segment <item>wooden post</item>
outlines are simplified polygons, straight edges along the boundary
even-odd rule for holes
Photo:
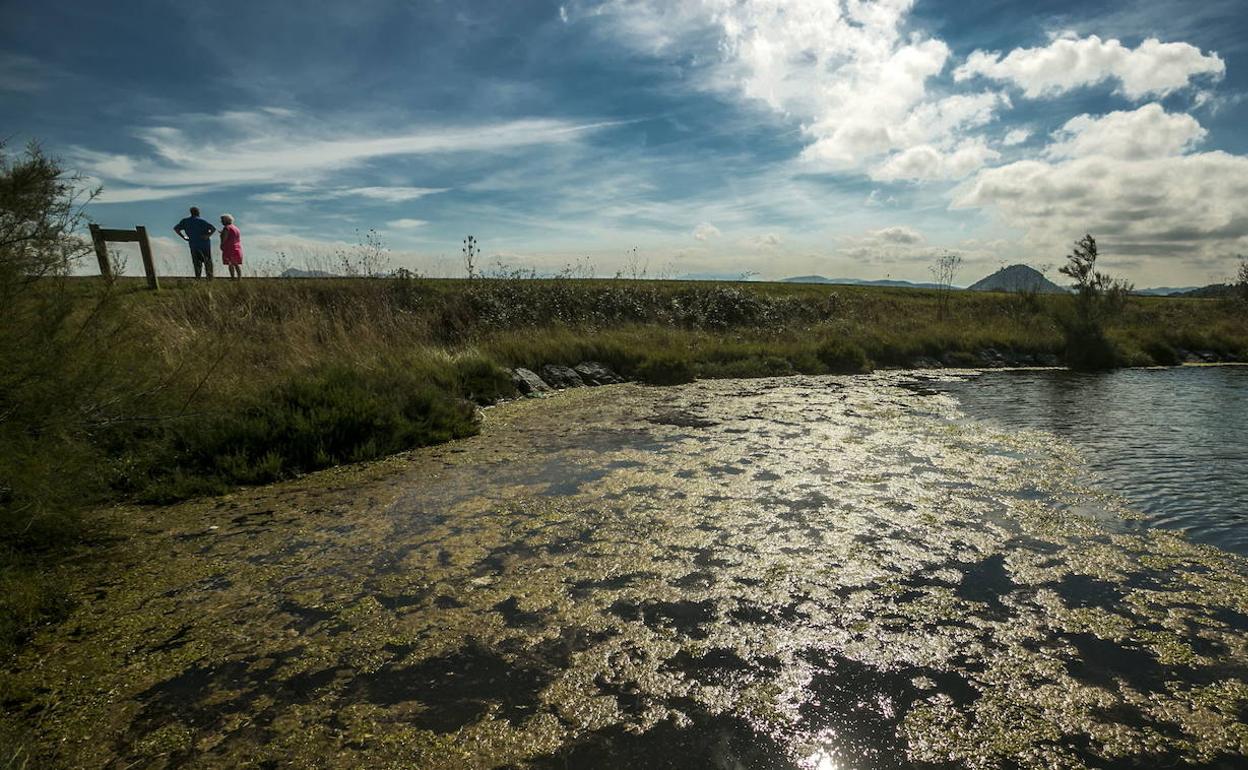
[[[138,225],[135,228],[146,275],[147,279],[148,288],[154,291],[159,290],[159,281],[155,269],[153,256],[147,232],[145,226]]]
[[[90,224],[89,228],[97,257],[101,274],[106,279],[112,279],[112,272],[110,263],[108,257],[107,246],[100,229],[98,225],[94,224]]]

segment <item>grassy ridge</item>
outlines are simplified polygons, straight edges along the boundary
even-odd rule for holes
[[[475,433],[477,405],[514,394],[507,369],[598,360],[631,378],[660,385],[702,377],[736,377],[864,371],[876,366],[908,366],[920,355],[973,364],[985,347],[1016,354],[1068,356],[1071,297],[957,292],[942,315],[936,291],[823,285],[548,279],[429,280],[409,279],[254,279],[236,283],[166,279],[161,293],[145,292],[137,280],[104,287],[98,279],[69,279],[45,285],[22,300],[26,325],[54,311],[69,319],[41,336],[12,325],[3,339],[7,354],[31,371],[6,384],[4,409],[21,418],[0,423],[5,450],[0,461],[0,646],[17,638],[62,603],[55,586],[35,579],[31,566],[91,530],[77,513],[90,504],[120,498],[164,502],[388,454]],[[1248,361],[1248,313],[1232,301],[1132,297],[1104,330],[1117,363],[1172,364],[1180,347]]]

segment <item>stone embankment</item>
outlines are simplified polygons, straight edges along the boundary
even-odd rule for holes
[[[575,387],[594,386],[623,383],[625,379],[603,364],[598,362],[589,361],[580,363],[573,367],[551,364],[540,366],[540,374],[525,368],[515,368],[512,373],[512,380],[519,394],[528,396]]]

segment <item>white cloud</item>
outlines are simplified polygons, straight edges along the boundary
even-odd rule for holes
[[[1051,96],[1110,80],[1118,80],[1121,94],[1133,99],[1165,95],[1188,86],[1198,77],[1221,78],[1225,72],[1225,62],[1215,53],[1205,54],[1198,48],[1186,43],[1163,43],[1154,38],[1147,39],[1133,50],[1115,39],[1103,40],[1094,34],[1086,38],[1061,36],[1044,47],[1016,49],[1003,56],[996,52],[975,51],[953,74],[958,82],[979,76],[1017,86],[1030,98]]]
[[[1188,114],[1168,113],[1158,103],[1151,103],[1132,111],[1116,111],[1097,117],[1086,114],[1072,118],[1054,136],[1058,141],[1046,148],[1045,155],[1055,158],[1066,158],[1100,156],[1129,160],[1180,155],[1201,141],[1207,133],[1197,120]]]
[[[1107,253],[1185,261],[1189,267],[1248,250],[1248,157],[1219,152],[1191,153],[1190,148],[1205,132],[1190,116],[1168,114],[1153,104],[1132,112],[1118,112],[1095,118],[1085,115],[1071,120],[1038,160],[1026,160],[982,171],[958,191],[952,207],[994,209],[1006,224],[1023,229],[1032,245],[1056,255],[1081,233],[1090,232],[1099,238]]]
[[[410,218],[401,218],[387,222],[387,227],[398,229],[414,229],[422,227],[429,223],[425,220]]]
[[[695,239],[701,241],[706,241],[721,235],[720,230],[712,224],[706,222],[702,222],[695,227],[692,234]]]
[[[775,250],[782,246],[784,242],[782,236],[777,233],[771,232],[755,235],[749,239],[749,244],[755,248],[763,250]]]
[[[593,6],[592,13],[609,21],[617,37],[646,52],[694,58],[695,70],[702,88],[729,93],[800,121],[808,143],[801,157],[806,162],[834,170],[865,170],[883,155],[929,146],[942,153],[955,152],[968,131],[991,121],[997,110],[1010,104],[1005,96],[991,92],[932,98],[926,83],[944,70],[950,52],[946,43],[904,30],[914,0],[856,0],[846,3],[817,0],[707,0],[674,4],[660,0],[615,0]],[[941,177],[962,166],[972,156],[965,151],[953,167],[942,167]],[[912,165],[898,160],[887,173],[890,179]]]
[[[418,128],[399,134],[382,135],[360,132],[310,133],[305,127],[310,121],[280,109],[243,113],[226,113],[216,116],[183,116],[177,123],[211,127],[214,131],[205,141],[173,126],[154,126],[136,132],[151,152],[143,156],[104,153],[80,147],[72,149],[71,157],[83,171],[105,182],[105,201],[120,199],[107,193],[115,185],[126,200],[158,199],[196,190],[216,189],[249,184],[308,185],[318,183],[328,175],[378,158],[500,151],[537,145],[573,142],[585,133],[612,123],[578,123],[549,119],[524,119],[482,126],[445,126]],[[356,194],[384,199],[384,188],[355,188]]]
[[[356,198],[362,198],[390,203],[404,202],[447,191],[450,188],[433,188],[402,186],[385,186],[326,188],[303,186],[290,189],[257,194],[252,196],[253,200],[268,203],[291,204],[303,203],[310,200],[322,200]]]
[[[973,139],[964,142],[952,151],[947,152],[930,145],[918,145],[896,154],[872,170],[870,174],[873,179],[883,181],[961,179],[1001,156],[998,152],[988,147],[983,139]]]
[[[344,191],[344,197],[362,197],[392,203],[409,201],[433,194],[444,192],[449,188],[428,188],[404,186],[373,186],[350,188]]]
[[[913,228],[899,225],[871,231],[866,235],[870,238],[880,242],[898,244],[904,244],[908,245],[921,243],[925,240],[921,234]]]
[[[134,186],[108,184],[103,186],[101,193],[92,200],[92,205],[126,203],[141,201],[162,200],[192,195],[202,192],[205,188],[199,185],[162,187]],[[92,186],[103,184],[97,177],[91,177]]]
[[[873,263],[905,261],[924,259],[931,253],[931,249],[922,233],[907,225],[896,225],[863,232],[859,234],[842,237],[838,253],[855,261]]]
[[[1015,146],[1025,142],[1032,136],[1032,131],[1025,128],[1017,128],[1008,131],[1002,140],[1002,145],[1007,146]]]

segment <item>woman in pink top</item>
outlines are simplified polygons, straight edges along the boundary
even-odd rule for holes
[[[220,232],[223,265],[227,265],[231,279],[241,279],[242,250],[241,241],[241,234],[238,228],[233,224],[234,220],[231,214],[223,214],[220,218],[222,225]]]

